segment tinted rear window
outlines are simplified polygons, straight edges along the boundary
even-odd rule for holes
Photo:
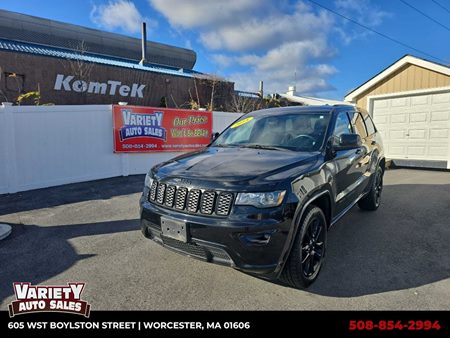
[[[351,122],[354,132],[358,134],[363,138],[364,138],[368,135],[366,129],[362,115],[358,112],[350,112],[349,115],[351,118]]]
[[[366,115],[364,119],[368,134],[371,135],[375,133],[376,131],[375,127],[372,120],[369,115]]]

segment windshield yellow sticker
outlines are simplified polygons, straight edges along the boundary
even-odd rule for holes
[[[255,117],[248,117],[233,124],[230,128],[235,128],[240,126],[251,121]]]

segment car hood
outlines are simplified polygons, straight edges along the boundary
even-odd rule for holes
[[[216,181],[226,181],[230,182],[239,181],[246,181],[266,177],[301,166],[315,163],[319,152],[306,153],[290,151],[272,150],[245,148],[230,148],[208,147],[201,151],[185,154],[163,163],[153,168],[153,173],[160,178],[171,177],[199,178]]]

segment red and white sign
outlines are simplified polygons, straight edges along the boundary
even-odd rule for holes
[[[190,151],[205,147],[210,143],[212,130],[212,113],[207,111],[201,111],[161,108],[133,106],[129,106],[113,105],[114,152],[159,152],[164,151],[171,152]]]

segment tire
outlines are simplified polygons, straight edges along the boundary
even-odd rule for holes
[[[310,206],[305,210],[305,215],[302,219],[295,241],[287,261],[280,277],[281,281],[295,288],[301,289],[306,288],[316,280],[318,276],[324,261],[326,248],[327,230],[327,224],[325,216],[322,210],[315,206]]]
[[[380,167],[378,167],[375,173],[371,189],[365,197],[358,202],[359,209],[371,211],[377,210],[380,205],[381,201],[381,195],[383,187],[383,169]]]

